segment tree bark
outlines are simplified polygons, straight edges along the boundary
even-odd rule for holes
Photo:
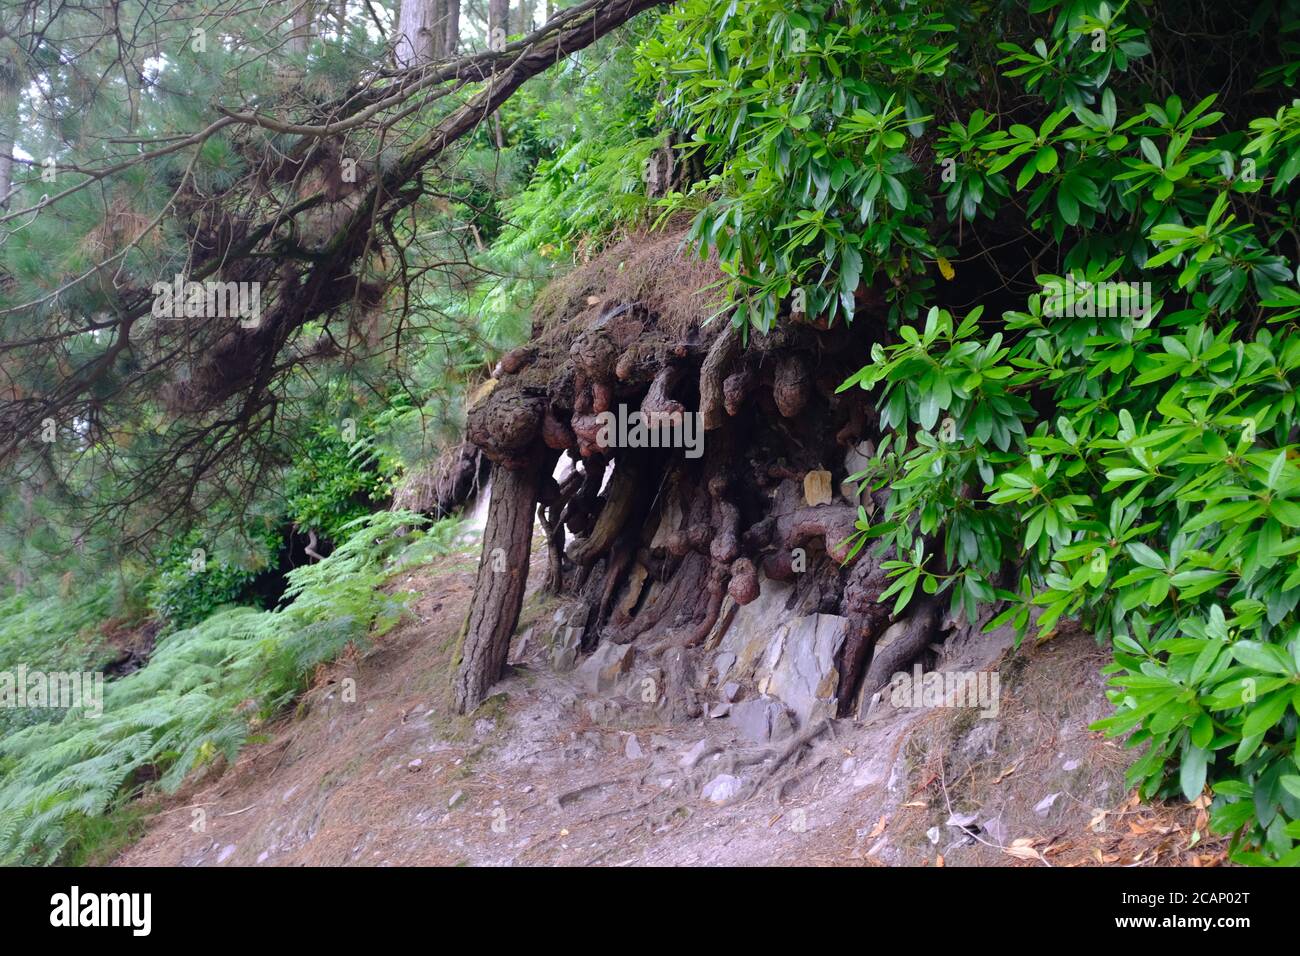
[[[509,22],[509,11],[510,7],[509,0],[489,0],[488,13],[489,48],[494,48],[510,33]]]
[[[0,58],[0,211],[8,208],[10,195],[13,188],[13,153],[19,113],[19,100],[21,93],[20,70],[16,57]]]
[[[421,66],[443,56],[447,34],[444,19],[445,0],[403,0],[400,10],[395,42],[395,59],[399,67],[408,68]]]
[[[291,31],[288,48],[292,53],[305,56],[308,51],[313,34],[314,22],[314,0],[296,0],[291,17]]]
[[[458,50],[460,37],[461,0],[445,0],[445,36],[443,52],[447,56],[455,56]]]
[[[535,506],[544,476],[544,469],[536,465],[514,470],[495,464],[492,470],[492,490],[481,558],[454,683],[455,705],[458,713],[469,713],[484,700],[491,685],[501,676],[507,657],[511,636],[518,621],[528,578]]]
[[[519,0],[517,29],[514,32],[521,34],[526,34],[530,32],[532,23],[534,4],[528,0]]]

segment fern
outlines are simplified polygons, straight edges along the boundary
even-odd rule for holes
[[[86,823],[112,812],[142,791],[144,771],[161,774],[157,782],[164,792],[175,792],[190,772],[220,756],[232,762],[248,738],[250,717],[273,715],[302,691],[316,666],[335,657],[348,644],[361,643],[398,622],[405,600],[380,588],[402,564],[402,554],[431,540],[444,551],[454,539],[454,522],[440,522],[427,533],[415,529],[426,520],[408,512],[380,512],[349,523],[350,538],[325,560],[290,572],[286,606],[272,612],[240,607],[223,610],[192,627],[168,635],[159,644],[146,667],[106,686],[103,715],[94,719],[76,712],[22,729],[0,740],[0,864],[53,862],[69,855]]]

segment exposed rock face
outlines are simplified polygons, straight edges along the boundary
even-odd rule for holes
[[[603,643],[579,666],[577,673],[588,693],[601,694],[613,690],[631,670],[634,654],[633,646]]]
[[[585,632],[586,609],[581,603],[574,603],[560,608],[554,614],[549,638],[551,666],[555,671],[562,672],[573,670],[576,666],[583,636]]]
[[[840,675],[837,660],[849,631],[849,620],[844,616],[820,613],[798,614],[785,609],[797,590],[793,583],[763,579],[757,600],[741,608],[718,644],[719,653],[715,659],[717,700],[734,700],[746,686],[751,694],[772,696],[788,708],[800,727],[836,712]]]
[[[781,700],[795,715],[801,728],[811,721],[836,714],[836,693],[840,677],[836,664],[836,657],[848,633],[848,619],[842,616],[823,614],[813,614],[796,619],[781,627],[773,637],[764,666],[768,673],[759,676],[760,688]],[[774,661],[768,670],[767,661]]]

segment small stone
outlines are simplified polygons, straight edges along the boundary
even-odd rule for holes
[[[927,830],[926,833],[927,837],[931,843],[937,845],[940,839],[941,831],[937,825]]]
[[[716,804],[724,804],[735,798],[741,790],[742,782],[740,778],[727,774],[723,774],[714,778],[705,784],[701,792],[702,798]]]
[[[729,718],[733,723],[741,736],[755,743],[762,743],[778,740],[793,733],[793,725],[784,707],[776,700],[770,698],[746,701],[732,706]]]
[[[231,844],[224,847],[220,852],[217,859],[218,864],[223,863],[233,855],[236,849],[236,844]]]
[[[723,685],[721,689],[722,698],[728,702],[734,702],[739,695],[740,691],[740,683],[732,681]]]
[[[1079,768],[1082,762],[1076,759],[1067,760],[1063,765],[1063,770],[1067,772],[1071,772]]]
[[[407,765],[407,769],[413,772],[418,772],[422,765],[422,759],[417,758],[410,761]]]
[[[451,809],[457,806],[462,800],[464,796],[463,790],[457,790],[451,797],[448,802],[448,808]]]
[[[257,863],[260,864],[266,862],[270,855],[269,851],[262,851],[257,858]]]
[[[709,710],[709,718],[717,718],[727,716],[731,709],[731,704],[725,702],[716,704]]]
[[[1005,846],[1007,843],[1008,832],[1007,828],[1000,818],[995,817],[984,821],[981,825],[982,830],[992,842],[1000,846]]]
[[[643,751],[635,734],[631,734],[627,739],[625,747],[625,754],[628,759],[634,760],[641,759],[644,755]]]
[[[1049,814],[1054,804],[1061,794],[1057,792],[1048,795],[1039,802],[1034,808],[1034,813],[1041,818],[1046,818]]]
[[[697,763],[701,758],[708,746],[708,740],[701,740],[694,745],[683,755],[679,761],[679,765],[683,767],[690,767]]]
[[[947,826],[965,830],[971,827],[977,820],[977,814],[973,814],[952,813],[946,822]]]

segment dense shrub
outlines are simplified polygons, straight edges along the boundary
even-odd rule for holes
[[[349,644],[360,644],[394,626],[403,611],[406,595],[390,593],[381,586],[403,563],[405,550],[418,547],[423,555],[439,552],[451,543],[455,522],[442,522],[426,532],[415,530],[425,519],[405,512],[380,512],[347,528],[346,542],[323,561],[290,571],[289,604],[279,611],[228,608],[161,640],[147,666],[107,685],[102,716],[94,719],[75,710],[58,719],[32,726],[0,740],[0,863],[53,861],[67,856],[104,815],[121,808],[154,777],[164,790],[174,791],[191,771],[221,756],[233,761],[254,723],[272,716],[304,688],[317,665],[333,658]]]
[[[1295,748],[1300,707],[1300,477],[1295,390],[1300,383],[1300,293],[1296,290],[1300,104],[1293,101],[1295,4],[1257,10],[1045,0],[1027,5],[775,3],[689,0],[665,17],[665,29],[645,46],[647,74],[673,77],[662,106],[714,172],[674,202],[699,206],[691,236],[722,259],[742,327],[768,328],[780,315],[834,322],[858,312],[862,284],[885,291],[882,333],[866,367],[843,385],[871,390],[887,440],[865,481],[892,489],[886,514],[861,519],[858,544],[892,551],[890,596],[901,609],[918,589],[944,593],[968,616],[982,603],[1009,602],[996,621],[1048,635],[1068,615],[1114,644],[1113,715],[1099,726],[1142,750],[1130,773],[1146,796],[1213,792],[1212,827],[1237,835],[1240,860],[1300,863],[1300,775]],[[1162,65],[1195,62],[1197,71],[1165,77]],[[926,553],[925,540],[942,540],[942,554]]]

